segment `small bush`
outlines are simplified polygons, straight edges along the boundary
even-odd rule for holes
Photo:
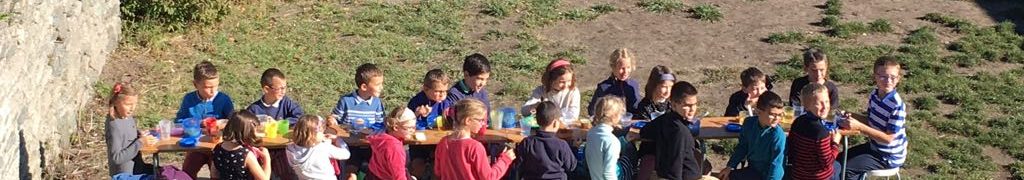
[[[834,27],[840,24],[840,19],[838,16],[834,15],[826,15],[825,18],[822,19],[821,24],[824,27]]]
[[[795,43],[802,42],[806,39],[805,38],[802,33],[791,31],[790,32],[780,33],[774,33],[770,35],[769,36],[766,40],[767,42],[772,44],[787,43]]]
[[[954,28],[956,31],[961,33],[970,32],[978,28],[974,24],[968,21],[938,13],[929,13],[922,17],[921,19],[936,23],[941,24],[947,27]]]
[[[713,22],[718,21],[722,18],[723,14],[718,8],[719,7],[709,4],[701,4],[693,7],[690,11],[695,18],[705,21]]]
[[[670,12],[679,10],[683,8],[682,2],[678,0],[642,0],[636,4],[647,11],[654,12]]]
[[[825,6],[826,7],[825,14],[828,15],[833,15],[837,16],[841,15],[842,3],[840,0],[827,0]]]
[[[884,19],[878,19],[874,21],[873,21],[868,24],[869,25],[869,29],[873,32],[888,33],[893,31],[893,29],[889,21]]]
[[[165,31],[180,31],[192,25],[204,25],[220,21],[223,17],[229,13],[229,2],[225,0],[203,0],[181,1],[141,0],[134,0],[121,2],[121,17],[126,21],[125,25],[131,30],[135,28],[146,24],[158,26]]]
[[[596,18],[599,14],[590,10],[580,9],[573,9],[575,10],[570,10],[562,14],[563,19],[573,20],[577,21],[586,20],[591,20],[596,19]]]

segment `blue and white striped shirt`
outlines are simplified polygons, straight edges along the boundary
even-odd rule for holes
[[[384,108],[380,98],[378,97],[372,97],[368,100],[365,100],[358,96],[357,91],[343,96],[338,101],[336,107],[332,110],[332,114],[339,116],[338,123],[341,124],[351,124],[357,119],[363,119],[367,126],[377,123],[382,123],[384,118]]]
[[[869,127],[895,135],[895,139],[888,144],[884,144],[873,139],[870,141],[872,149],[882,153],[884,159],[891,168],[900,167],[906,159],[907,153],[906,149],[908,141],[905,125],[906,117],[906,106],[896,89],[882,97],[877,96],[877,89],[871,92],[868,109]]]

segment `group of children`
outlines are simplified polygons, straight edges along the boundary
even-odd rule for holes
[[[615,50],[610,57],[611,76],[598,84],[587,111],[592,124],[583,147],[574,147],[556,135],[557,131],[575,122],[580,115],[580,95],[571,61],[559,58],[548,64],[538,86],[520,110],[524,115],[533,116],[540,127],[514,147],[487,145],[474,138],[486,128],[491,108],[486,86],[491,74],[490,62],[482,54],[471,54],[464,59],[461,80],[454,82],[440,69],[429,70],[423,78],[421,92],[412,97],[406,106],[394,108],[386,114],[380,95],[383,90],[384,73],[373,64],[362,64],[355,72],[356,91],[340,97],[331,115],[326,118],[305,114],[297,102],[286,96],[287,84],[283,71],[272,68],[263,72],[260,82],[264,94],[244,110],[235,112],[231,97],[219,90],[218,72],[212,63],[204,61],[193,68],[193,84],[196,90],[184,95],[176,120],[192,118],[197,105],[211,106],[202,116],[228,120],[222,132],[224,140],[210,152],[188,152],[182,169],[193,179],[201,167],[209,165],[212,176],[222,179],[269,179],[272,175],[281,179],[356,179],[359,173],[366,179],[496,179],[507,177],[511,168],[518,167],[513,176],[523,179],[694,179],[710,178],[711,165],[704,157],[697,132],[691,132],[691,126],[698,121],[698,90],[692,83],[678,80],[669,68],[662,66],[652,68],[641,99],[639,83],[629,77],[636,63],[631,51],[625,48]],[[794,80],[788,104],[807,112],[796,118],[788,135],[779,125],[785,105],[780,96],[773,92],[767,75],[756,68],[745,69],[741,74],[742,89],[731,95],[725,116],[735,116],[746,111],[738,143],[725,168],[719,171],[719,179],[837,179],[842,169],[837,143],[841,135],[825,126],[824,118],[838,105],[838,93],[833,82],[827,79],[827,59],[821,51],[811,50],[805,53],[804,68],[807,76]],[[839,126],[868,136],[871,142],[849,149],[845,168],[848,179],[856,179],[869,170],[900,167],[906,156],[905,106],[896,90],[900,77],[900,66],[893,57],[882,57],[874,64],[874,77],[877,87],[869,97],[868,119],[863,123],[845,115]],[[117,83],[109,103],[111,108],[107,123],[108,160],[111,174],[150,174],[138,151],[143,141],[153,141],[152,137],[138,130],[131,116],[139,95],[126,83]],[[276,119],[287,119],[293,128],[292,141],[285,149],[269,150],[258,146],[257,129],[260,115]],[[335,124],[367,124],[377,132],[366,137],[370,147],[351,147],[324,131]],[[435,146],[407,146],[402,143],[413,136],[415,130],[434,128],[452,130]],[[633,119],[651,119],[639,132],[639,148],[626,138],[628,127],[620,127],[620,120],[631,115]],[[577,148],[582,148],[583,158],[575,154]],[[444,118],[443,124],[437,124],[436,118]]]

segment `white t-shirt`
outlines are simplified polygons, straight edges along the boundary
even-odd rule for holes
[[[289,163],[299,179],[338,179],[334,174],[334,168],[330,162],[334,160],[343,160],[347,159],[351,156],[349,151],[345,148],[340,148],[333,145],[328,141],[317,144],[311,148],[302,147],[294,144],[289,144],[286,149]]]

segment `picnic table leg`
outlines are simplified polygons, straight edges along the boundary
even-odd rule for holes
[[[154,170],[153,173],[155,174],[159,174],[160,172],[159,152],[157,152],[153,154],[153,162],[154,162],[153,166]]]
[[[843,159],[841,175],[841,179],[845,180],[846,174],[848,152],[848,136],[843,136]]]

